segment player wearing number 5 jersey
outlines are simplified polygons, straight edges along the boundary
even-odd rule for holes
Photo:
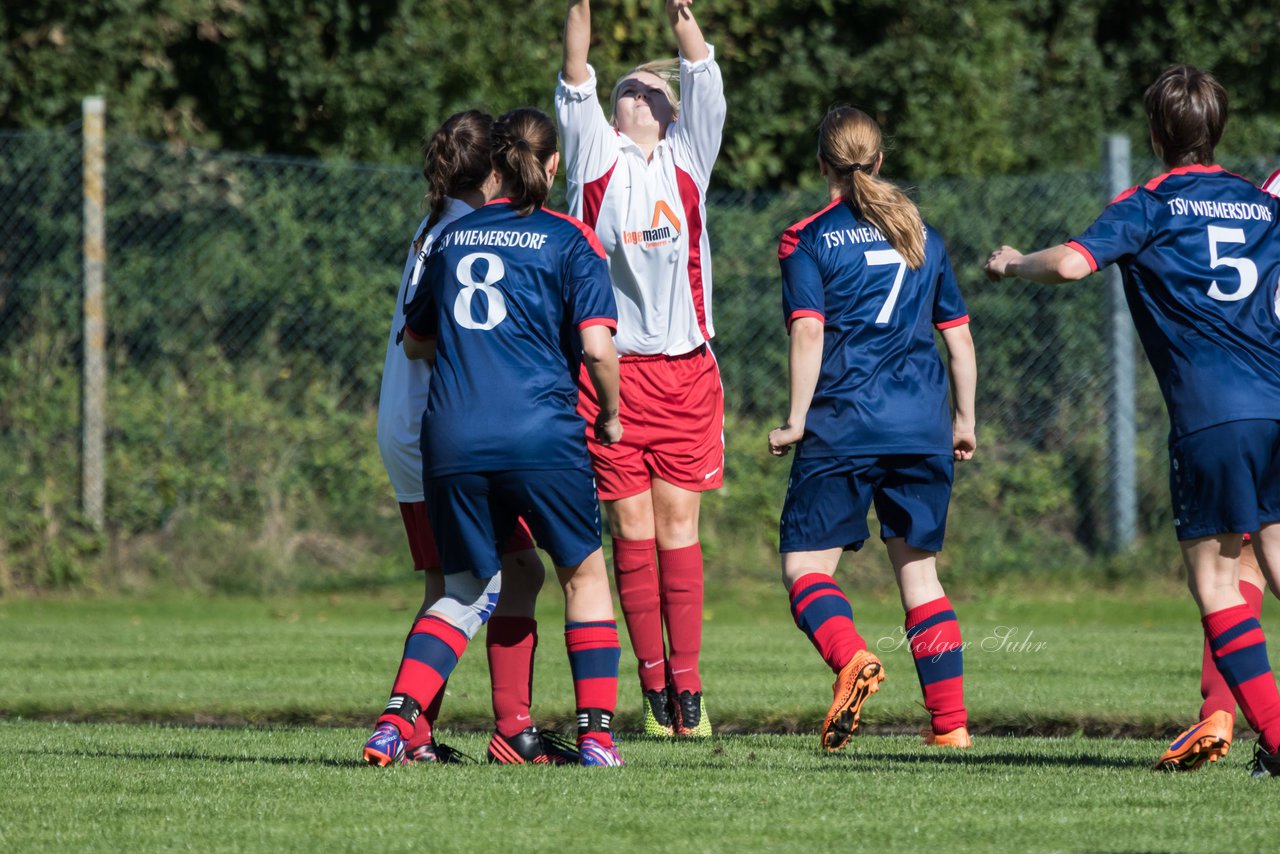
[[[576,413],[578,364],[582,363],[603,406],[593,428],[601,443],[615,443],[622,433],[617,416],[617,356],[611,339],[617,316],[602,249],[589,230],[578,221],[542,208],[558,163],[555,129],[548,117],[535,109],[520,109],[504,115],[492,127],[492,154],[502,196],[452,224],[434,242],[421,286],[406,310],[406,354],[436,358],[422,435],[426,496],[445,574],[445,593],[424,619],[417,667],[401,693],[422,706],[437,695],[468,641],[493,611],[499,592],[500,549],[522,516],[554,563],[566,597],[566,637],[577,700],[580,760],[587,765],[621,765],[611,735],[620,649],[600,540],[599,508],[580,416]]]
[[[592,31],[589,0],[570,0],[566,19],[563,67],[554,100],[564,139],[569,210],[594,229],[606,251],[619,313],[617,345],[622,358],[621,414],[626,436],[614,447],[589,441],[600,493],[608,512],[618,593],[635,654],[643,701],[644,730],[651,735],[710,736],[712,727],[705,712],[699,666],[703,607],[703,565],[698,526],[701,493],[721,487],[724,467],[723,396],[718,367],[708,345],[713,336],[711,254],[704,197],[720,146],[726,108],[721,75],[714,56],[690,10],[691,0],[667,0],[666,11],[679,51],[679,102],[668,81],[676,63],[669,60],[643,64],[622,77],[614,87],[610,120],[598,101],[596,74],[587,61]],[[580,410],[590,422],[599,406],[584,378]]]
[[[859,549],[868,536],[867,513],[873,502],[906,611],[905,628],[932,725],[922,735],[932,746],[970,747],[963,693],[962,649],[957,618],[936,574],[936,554],[942,547],[955,460],[970,459],[975,445],[974,403],[976,368],[968,315],[940,236],[922,222],[914,205],[902,192],[877,176],[883,160],[880,128],[860,110],[842,107],[828,112],[819,131],[819,166],[829,184],[831,204],[785,231],[779,250],[785,319],[790,333],[790,410],[786,423],[769,434],[770,451],[779,457],[797,448],[780,524],[783,577],[795,621],[836,675],[833,700],[822,729],[821,745],[828,750],[840,750],[859,726],[862,705],[885,678],[881,664],[854,626],[850,604],[833,577],[843,550]],[[954,413],[948,403],[947,374],[935,345],[934,330],[939,329],[948,349]]]
[[[990,277],[1018,276],[1046,284],[1078,280],[1113,262],[1120,266],[1131,314],[1162,391],[1170,416],[1170,486],[1177,535],[1212,656],[1251,726],[1260,734],[1254,765],[1254,776],[1280,776],[1280,700],[1256,614],[1239,591],[1241,534],[1258,531],[1253,548],[1263,571],[1274,588],[1280,567],[1280,219],[1280,200],[1214,164],[1214,150],[1227,121],[1227,95],[1212,75],[1187,65],[1167,69],[1147,90],[1144,100],[1153,147],[1169,171],[1118,196],[1094,223],[1074,241],[1024,256],[1008,246],[994,252],[986,265]]]

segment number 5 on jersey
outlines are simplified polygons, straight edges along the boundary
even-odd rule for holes
[[[477,330],[492,330],[508,316],[504,295],[494,285],[502,279],[505,273],[505,267],[501,258],[491,253],[480,252],[468,254],[459,261],[455,273],[457,280],[462,287],[454,303],[453,312],[456,322],[463,328]],[[477,291],[485,294],[486,314],[483,321],[477,321],[472,314],[472,303]],[[487,270],[482,281],[476,281],[474,274],[475,263],[482,260],[487,261]]]

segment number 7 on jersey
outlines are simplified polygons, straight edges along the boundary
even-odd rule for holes
[[[887,324],[896,305],[907,266],[904,258],[895,249],[875,250],[865,252],[865,259],[868,266],[878,266],[897,265],[897,270],[891,291],[875,320],[875,324],[879,326]]]

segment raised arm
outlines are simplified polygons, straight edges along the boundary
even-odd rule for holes
[[[953,401],[953,452],[956,460],[967,460],[972,458],[976,445],[976,428],[975,399],[977,376],[975,352],[969,324],[945,328],[941,332],[949,357],[948,361]]]
[[[691,11],[692,0],[667,0],[666,7],[670,23],[677,42],[680,55],[689,61],[696,62],[707,58],[709,53],[706,41]]]
[[[824,336],[823,320],[813,317],[804,316],[793,318],[790,331],[789,368],[790,409],[786,422],[781,426],[771,431],[768,438],[770,454],[782,456],[788,453],[791,447],[803,438],[808,413],[821,370]]]
[[[562,74],[565,83],[572,86],[585,83],[589,76],[587,64],[591,34],[591,17],[589,0],[570,0],[566,16],[564,36]]]
[[[1006,245],[992,253],[984,268],[990,281],[998,281],[1003,278],[1018,277],[1042,284],[1057,284],[1079,280],[1091,274],[1093,270],[1088,261],[1083,255],[1065,244],[1055,246],[1025,255]]]

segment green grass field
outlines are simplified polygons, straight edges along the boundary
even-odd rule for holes
[[[853,595],[860,630],[884,658],[889,679],[864,710],[869,729],[837,757],[819,753],[815,732],[830,697],[830,675],[790,620],[781,588],[709,590],[704,669],[709,712],[721,735],[708,743],[667,744],[633,737],[638,699],[625,649],[619,720],[626,769],[450,767],[366,768],[355,757],[384,699],[418,595],[411,586],[367,594],[273,600],[48,598],[0,604],[0,850],[163,848],[200,849],[640,850],[668,844],[692,851],[865,848],[873,850],[1268,850],[1275,837],[1262,818],[1280,789],[1244,773],[1253,743],[1243,735],[1228,760],[1194,775],[1157,775],[1147,770],[1169,733],[1189,724],[1197,711],[1200,638],[1194,606],[1174,589],[1139,595],[1127,591],[990,593],[956,603],[967,643],[966,682],[976,747],[965,754],[925,749],[909,734],[926,722],[896,600],[879,593]],[[490,722],[484,655],[477,644],[450,682],[441,725],[447,742],[481,756]],[[545,592],[533,713],[545,724],[564,725],[572,715],[572,701],[555,591]]]

